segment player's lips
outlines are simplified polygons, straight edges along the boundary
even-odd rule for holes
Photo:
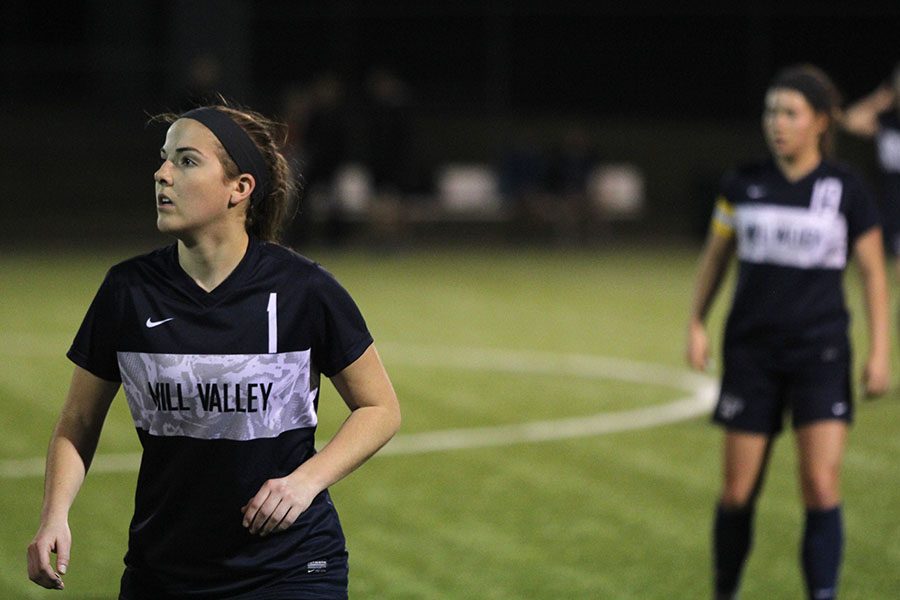
[[[157,207],[165,206],[170,205],[174,205],[170,198],[163,194],[157,194]]]

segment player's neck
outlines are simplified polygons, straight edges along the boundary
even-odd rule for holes
[[[807,176],[818,167],[823,158],[821,153],[816,149],[788,157],[784,156],[776,157],[776,163],[786,179],[792,182],[797,181]]]
[[[183,270],[194,280],[197,285],[209,293],[225,280],[237,266],[245,255],[249,242],[249,238],[246,232],[242,232],[237,239],[225,239],[209,238],[199,241],[178,240],[178,257],[179,263]]]

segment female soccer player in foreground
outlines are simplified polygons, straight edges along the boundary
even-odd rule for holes
[[[161,164],[154,176],[158,229],[178,240],[173,245],[111,267],[67,355],[76,365],[67,397],[49,447],[40,527],[28,550],[28,577],[43,587],[62,589],[72,544],[67,515],[89,467],[109,405],[122,384],[143,449],[120,598],[344,598],[347,594],[347,554],[343,533],[327,488],[354,470],[390,439],[401,422],[398,402],[360,312],[346,291],[322,267],[275,243],[291,198],[289,170],[276,142],[277,126],[254,112],[211,105],[162,119],[171,124],[161,151]],[[314,451],[320,373],[329,377],[350,409],[350,416],[321,452]]]
[[[723,485],[714,522],[715,598],[735,599],[743,566],[751,546],[754,505],[762,485],[771,444],[782,428],[783,412],[790,411],[795,432],[806,521],[802,542],[802,566],[810,599],[825,600],[836,597],[843,539],[839,475],[848,426],[852,419],[851,358],[842,277],[851,249],[856,256],[864,285],[871,343],[863,377],[867,395],[885,393],[889,380],[888,305],[881,232],[876,206],[857,174],[828,158],[830,136],[839,101],[831,80],[815,66],[799,65],[780,71],[766,92],[762,124],[772,159],[737,169],[724,178],[707,241],[700,260],[688,328],[687,358],[693,369],[704,370],[708,360],[708,341],[704,321],[734,252],[738,256],[739,272],[723,343],[723,375],[714,420],[725,427]]]

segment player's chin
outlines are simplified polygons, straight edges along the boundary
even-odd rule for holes
[[[160,213],[157,214],[157,229],[164,234],[174,234],[182,229],[177,220],[173,216]]]
[[[789,159],[792,153],[785,142],[778,140],[780,141],[769,140],[769,148],[773,156],[778,159]]]

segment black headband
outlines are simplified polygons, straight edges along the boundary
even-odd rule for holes
[[[268,193],[269,181],[267,165],[259,149],[245,130],[224,112],[210,107],[200,107],[183,113],[180,118],[188,118],[198,121],[209,129],[218,139],[229,156],[235,163],[241,173],[248,173],[254,177],[256,184],[251,196],[254,200],[258,202],[264,199]]]
[[[830,113],[833,108],[834,103],[825,85],[817,78],[809,73],[799,72],[790,72],[781,75],[774,80],[769,88],[785,88],[794,90],[800,92],[806,99],[809,104],[818,112],[823,112]]]

